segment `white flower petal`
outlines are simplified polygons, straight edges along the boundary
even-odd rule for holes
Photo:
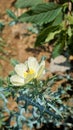
[[[18,75],[14,75],[10,77],[10,81],[13,85],[18,86],[23,86],[24,84],[24,79],[18,76]]]
[[[27,70],[27,66],[22,63],[18,64],[15,66],[15,71],[19,76],[24,77],[24,72],[28,71]]]
[[[29,57],[28,60],[28,68],[34,70],[36,72],[39,66],[38,62],[35,57]]]
[[[42,75],[43,77],[43,75],[45,72],[45,61],[43,61],[39,64],[35,57],[29,57],[27,61],[24,62],[26,63],[21,63],[16,65],[15,68],[16,75],[11,76],[10,81],[13,85],[18,86],[22,86],[26,83],[30,82],[30,81],[35,78],[39,79]]]
[[[37,78],[41,78],[45,73],[45,61],[42,61],[39,66],[39,68],[37,74]]]

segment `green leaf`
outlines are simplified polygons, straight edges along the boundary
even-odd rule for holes
[[[47,103],[48,105],[49,106],[58,114],[62,117],[60,110],[59,110],[49,102]]]
[[[48,27],[44,28],[46,29],[42,29],[44,30],[40,32],[35,43],[35,47],[40,45],[44,43],[42,42],[44,42],[46,37],[47,37],[48,33],[48,29],[49,30],[51,29]]]
[[[50,32],[53,31],[53,32],[59,29],[59,27],[57,26],[51,26],[51,25],[47,27],[42,30],[39,34],[35,43],[35,46],[37,46],[41,45],[45,43],[45,40]]]
[[[17,60],[12,58],[10,61],[10,63],[14,66],[20,62],[18,61]]]
[[[62,9],[62,8],[55,4],[51,3],[46,3],[48,4],[44,3],[46,4],[40,4],[36,6],[36,7],[29,11],[25,13],[20,17],[19,16],[19,21],[22,22],[30,22],[41,25],[44,24],[50,23],[51,22],[58,16]]]
[[[38,11],[43,12],[43,9],[45,13],[48,9],[49,11],[52,10],[56,9],[62,6],[59,5],[54,3],[55,2],[50,2],[48,3],[42,3],[35,6],[37,7],[32,6],[34,7],[31,9],[35,10],[33,11],[38,13],[40,12]]]
[[[47,38],[46,38],[45,42],[49,42],[49,41],[54,39],[55,35],[61,32],[61,30],[57,30],[57,31],[49,33]]]
[[[73,36],[72,35],[72,31],[70,26],[69,25],[67,32],[69,37]]]
[[[59,13],[55,19],[52,25],[53,26],[61,25],[59,24],[62,22],[63,18],[63,12],[62,11],[60,12]]]
[[[17,0],[15,4],[15,7],[19,8],[23,8],[30,7],[34,6],[43,2],[43,0]]]
[[[17,20],[17,17],[16,16],[11,10],[7,9],[6,12],[9,16],[10,17],[15,20]]]
[[[63,43],[57,43],[54,48],[52,54],[53,59],[54,58],[61,54],[62,50],[63,51],[65,45],[64,41]],[[61,42],[61,41],[60,40],[60,42]]]
[[[67,19],[69,22],[69,23],[73,25],[73,16],[69,15],[68,14]]]
[[[73,0],[71,0],[72,1],[73,3]]]

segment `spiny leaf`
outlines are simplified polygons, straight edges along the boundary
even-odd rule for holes
[[[62,117],[61,112],[49,102],[48,101],[48,106],[50,106],[56,113]]]

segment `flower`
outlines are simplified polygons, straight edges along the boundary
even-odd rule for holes
[[[27,61],[24,62],[26,63],[22,63],[18,64],[15,66],[15,70],[16,74],[10,77],[10,82],[15,86],[23,86],[25,84],[29,82],[33,79],[38,79],[42,78],[43,74],[45,74],[45,61],[41,61],[39,64],[35,57],[29,57]]]

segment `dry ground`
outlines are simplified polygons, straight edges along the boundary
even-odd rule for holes
[[[1,54],[5,57],[5,60],[1,60],[0,58],[0,65],[1,63],[0,71],[0,75],[5,76],[7,76],[12,69],[12,67],[10,63],[11,58],[14,58],[20,61],[20,62],[24,62],[29,56],[33,56],[37,57],[38,61],[42,56],[46,56],[47,57],[46,61],[46,65],[47,67],[49,66],[49,62],[48,61],[50,57],[50,53],[51,49],[50,46],[48,49],[48,45],[46,45],[42,47],[38,48],[34,48],[34,43],[36,39],[36,35],[34,34],[28,33],[27,28],[27,27],[31,25],[29,24],[25,24],[27,23],[21,24],[20,24],[12,26],[9,26],[7,25],[8,21],[11,19],[7,16],[6,11],[6,9],[10,9],[14,11],[16,13],[20,13],[24,10],[15,11],[17,10],[13,7],[13,2],[16,0],[0,0],[0,21],[3,21],[6,25],[1,34],[1,36],[3,39],[6,45],[5,46],[3,49],[4,49],[6,53]]]
[[[10,60],[13,58],[19,60],[20,62],[24,62],[29,56],[35,56],[39,61],[42,56],[46,56],[47,57],[46,62],[46,67],[50,68],[49,67],[49,62],[51,54],[52,49],[51,46],[46,45],[42,47],[36,48],[34,48],[34,43],[36,39],[36,35],[34,34],[32,34],[27,31],[27,27],[28,27],[32,24],[25,24],[27,23],[22,24],[18,24],[13,26],[8,26],[7,23],[8,23],[10,19],[7,15],[6,13],[6,9],[10,9],[14,11],[17,15],[18,15],[24,10],[21,10],[17,11],[13,6],[13,4],[15,0],[0,0],[0,21],[3,21],[6,25],[3,30],[1,34],[0,32],[0,37],[4,40],[5,44],[4,48],[3,46],[4,53],[0,52],[0,56],[1,54],[4,58],[4,60],[2,59],[0,59],[0,76],[4,76],[2,77],[8,76],[9,72],[13,69],[13,67],[10,63]],[[68,104],[73,106],[73,99],[71,99]],[[55,90],[58,85],[58,82],[57,85],[54,86],[53,91]],[[24,126],[23,130],[27,130],[29,129]],[[16,13],[20,13],[18,14]],[[71,100],[71,104],[70,102]]]

